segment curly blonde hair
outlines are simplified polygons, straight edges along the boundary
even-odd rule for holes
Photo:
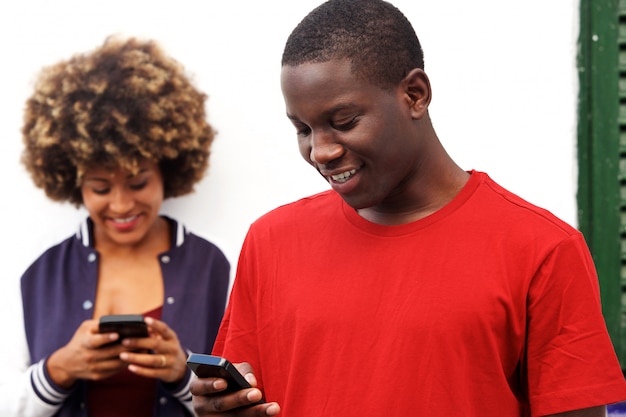
[[[205,105],[207,95],[197,90],[186,76],[182,65],[166,55],[154,41],[108,37],[102,46],[89,53],[80,54],[42,70],[36,82],[33,95],[27,100],[22,131],[25,146],[22,159],[36,186],[42,188],[48,197],[56,201],[68,201],[78,206],[83,203],[80,187],[84,171],[97,163],[112,168],[120,167],[136,173],[140,161],[149,160],[158,163],[163,177],[165,198],[180,196],[192,192],[194,186],[203,176],[207,168],[214,131],[206,120]]]

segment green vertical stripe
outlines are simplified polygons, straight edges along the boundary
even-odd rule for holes
[[[599,274],[604,316],[623,368],[626,368],[626,344],[624,328],[623,285],[626,281],[626,192],[626,93],[626,11],[626,2],[622,0],[581,0],[578,67],[580,87],[578,145],[579,169],[579,188],[578,192],[579,224],[589,244]]]

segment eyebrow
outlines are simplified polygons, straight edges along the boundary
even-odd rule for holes
[[[321,113],[322,116],[327,117],[335,114],[343,110],[352,110],[356,108],[357,107],[356,105],[348,104],[342,104],[340,103]],[[293,121],[301,121],[297,117],[286,112],[286,114],[287,118]]]

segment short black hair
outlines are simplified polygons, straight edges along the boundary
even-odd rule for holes
[[[288,38],[282,57],[282,66],[295,66],[312,62],[324,62],[335,59],[346,59],[351,62],[353,73],[383,88],[390,88],[397,85],[413,68],[425,68],[422,48],[411,24],[401,11],[391,4],[381,0],[329,0],[310,12],[297,26]]]

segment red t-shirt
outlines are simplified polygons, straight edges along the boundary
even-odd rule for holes
[[[281,417],[321,416],[329,417],[462,415],[466,417],[504,417],[539,416],[626,400],[626,386],[601,315],[598,283],[593,263],[581,234],[543,209],[537,208],[498,186],[484,173],[475,172],[459,195],[441,210],[419,221],[399,226],[382,226],[366,221],[330,190],[282,207],[262,217],[251,226],[243,246],[233,291],[213,352],[235,362],[250,361],[268,401],[277,401],[282,407]]]
[[[124,370],[106,379],[99,381],[88,381],[87,388],[87,405],[89,417],[153,417],[156,397],[156,380],[137,375],[125,369]],[[162,306],[144,314],[145,317],[151,317],[157,319],[161,318]]]

